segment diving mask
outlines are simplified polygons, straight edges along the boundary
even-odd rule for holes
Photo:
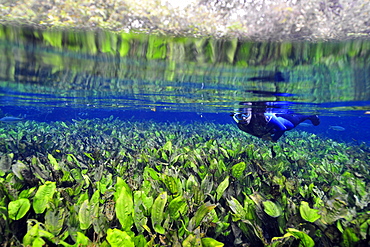
[[[234,113],[233,118],[236,123],[250,124],[249,123],[251,119],[252,115],[251,113],[250,113]]]

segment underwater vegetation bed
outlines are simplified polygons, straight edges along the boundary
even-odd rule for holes
[[[5,246],[145,246],[312,246],[355,246],[368,246],[370,239],[370,194],[368,189],[370,178],[370,149],[367,145],[354,146],[323,139],[310,133],[293,131],[287,134],[277,143],[265,142],[240,132],[235,125],[207,123],[195,123],[191,124],[124,121],[111,118],[105,119],[77,120],[70,123],[62,122],[44,123],[27,121],[12,125],[0,124],[0,233],[0,242]]]

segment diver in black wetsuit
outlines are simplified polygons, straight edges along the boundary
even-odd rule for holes
[[[239,112],[234,113],[231,115],[238,125],[238,128],[254,136],[267,140],[275,142],[284,134],[284,132],[294,128],[302,122],[306,120],[310,120],[314,126],[320,125],[320,121],[317,115],[304,115],[288,113],[286,109],[279,108],[280,102],[258,102],[254,103],[248,102],[242,102],[239,104],[246,107],[239,109]]]

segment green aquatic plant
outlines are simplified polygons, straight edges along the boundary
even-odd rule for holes
[[[47,181],[47,182],[39,187],[34,197],[33,198],[33,203],[32,205],[34,210],[36,214],[40,214],[44,212],[47,207],[48,203],[51,199],[56,190],[56,183],[54,182]]]
[[[303,201],[301,201],[301,204],[299,208],[300,214],[303,219],[310,222],[314,222],[320,218],[321,217],[318,213],[319,211],[318,209],[314,209],[310,208],[307,202]]]
[[[26,198],[21,198],[14,201],[9,202],[8,207],[8,217],[13,220],[18,220],[24,217],[30,208],[31,206],[30,201]]]
[[[15,149],[0,149],[0,228],[5,234],[0,240],[6,246],[17,244],[75,246],[93,244],[117,246],[155,246],[160,244],[176,246],[220,246],[225,245],[282,246],[297,245],[308,246],[325,241],[328,246],[339,245],[346,246],[367,243],[370,217],[368,211],[369,194],[366,190],[370,176],[367,167],[370,161],[363,147],[352,146],[321,139],[317,136],[296,132],[290,133],[278,143],[272,144],[247,136],[240,136],[240,132],[232,125],[219,125],[211,123],[196,123],[185,125],[178,123],[168,123],[160,128],[157,123],[126,121],[110,118],[99,120],[79,120],[72,124],[24,122],[20,125],[10,126],[8,134],[13,135],[27,126],[20,139],[5,137],[4,141]],[[54,138],[49,140],[42,135],[47,133]],[[303,150],[310,150],[316,155],[309,155]]]

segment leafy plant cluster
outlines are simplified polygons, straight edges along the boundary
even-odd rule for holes
[[[370,181],[369,162],[369,149],[365,146],[353,146],[322,139],[315,135],[304,132],[291,132],[274,145],[242,133],[233,125],[222,125],[211,123],[195,123],[191,124],[124,121],[111,118],[102,120],[96,119],[75,121],[71,123],[57,122],[48,124],[27,121],[12,125],[2,125],[0,129],[0,218],[1,243],[5,246],[23,245],[28,246],[142,246],[299,246],[364,246],[369,244],[370,236],[369,193],[367,189]]]

